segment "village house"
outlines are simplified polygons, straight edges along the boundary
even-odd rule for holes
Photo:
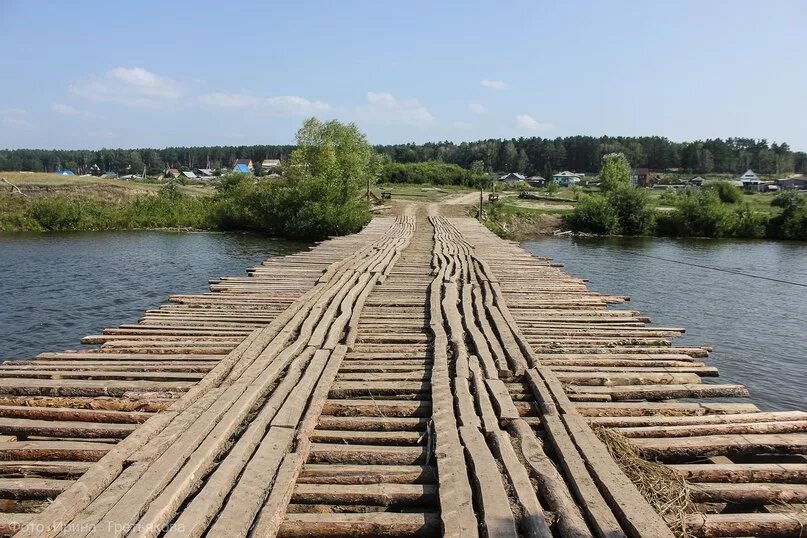
[[[636,187],[640,186],[644,187],[649,185],[650,175],[649,169],[645,167],[636,168],[631,171],[630,181],[632,186]]]
[[[552,178],[555,183],[562,187],[568,187],[576,184],[581,181],[581,174],[577,174],[569,171],[563,171],[556,174],[554,174]]]
[[[520,182],[518,181],[523,181],[527,178],[525,176],[520,174],[511,172],[499,178],[499,181],[510,184]]]
[[[264,159],[261,164],[261,170],[264,172],[274,171],[280,168],[281,164],[280,159]]]
[[[213,170],[208,168],[204,168],[204,169],[201,168],[196,170],[197,176],[201,179],[207,179],[212,178],[216,175],[215,174]]]
[[[174,168],[170,168],[165,171],[164,176],[168,177],[169,176],[176,178],[180,175],[180,171],[178,169]]]
[[[767,188],[764,183],[754,171],[749,169],[734,183],[738,186],[740,186],[747,192],[764,192]]]
[[[778,187],[782,190],[807,190],[807,175],[799,175],[801,176],[788,177],[790,178],[777,179],[775,182]]]
[[[251,159],[237,159],[234,165],[233,172],[242,173],[250,173],[254,171],[253,163]]]
[[[524,179],[530,186],[537,188],[544,188],[547,184],[548,180],[540,176],[531,176]]]
[[[190,179],[197,179],[197,177],[195,173],[191,171],[184,171],[181,173],[185,178]]]

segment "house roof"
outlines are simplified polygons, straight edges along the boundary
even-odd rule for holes
[[[169,173],[174,174],[179,174],[179,170],[175,168],[170,168],[166,171]]]
[[[516,178],[520,180],[524,180],[525,176],[522,175],[517,173],[509,173],[502,176],[498,179],[503,180],[512,178]]]
[[[526,178],[527,181],[546,181],[544,180],[546,179],[541,176],[531,176]]]
[[[553,177],[559,177],[557,176],[566,177],[580,177],[579,174],[574,173],[567,171],[563,171],[553,175]]]
[[[196,170],[201,174],[199,175],[208,176],[212,176],[215,174],[214,173],[212,169],[202,168]]]
[[[183,175],[188,178],[196,178],[197,176],[193,172],[187,171],[183,171],[182,174]]]
[[[235,161],[235,165],[243,164],[248,166],[252,164],[252,160],[250,159],[238,159]]]
[[[262,166],[279,166],[280,164],[280,159],[264,159],[262,162]]]
[[[237,163],[233,170],[236,172],[245,173],[249,173],[250,171],[248,166],[244,163]]]

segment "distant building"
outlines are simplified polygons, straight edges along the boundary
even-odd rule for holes
[[[640,168],[636,168],[632,170],[630,178],[631,184],[634,186],[648,186],[650,181],[650,172],[648,168],[644,167]]]
[[[74,176],[75,174],[72,170],[68,169],[58,169],[54,172],[59,175],[70,176]]]
[[[748,169],[738,180],[743,189],[747,192],[758,192],[767,190],[762,181],[757,174],[750,169]]]
[[[264,172],[277,170],[281,165],[280,159],[264,159],[261,164],[261,168]]]
[[[548,181],[548,180],[540,176],[531,176],[524,179],[528,184],[533,187],[540,188],[545,187]]]
[[[568,187],[579,183],[581,179],[581,175],[568,171],[564,171],[553,175],[552,180],[560,186],[564,187]]]
[[[247,164],[243,163],[236,163],[235,167],[233,168],[233,172],[238,173],[243,173],[248,174],[252,172],[253,171],[249,168]]]
[[[181,174],[185,177],[189,179],[197,179],[197,177],[195,173],[191,171],[183,171]]]
[[[255,170],[251,159],[236,159],[234,166],[234,171],[239,172],[244,170],[239,166],[243,165],[247,169],[246,173],[249,173]]]
[[[215,176],[214,170],[210,169],[197,169],[197,176],[201,179],[211,178]]]
[[[526,177],[520,174],[516,173],[509,173],[500,177],[499,180],[504,183],[515,183],[521,181],[525,181]]]
[[[807,176],[801,174],[801,176],[779,179],[775,181],[776,185],[782,190],[807,190]]]
[[[701,187],[705,183],[705,179],[700,176],[696,176],[698,177],[693,178],[688,181],[689,185],[694,186]]]
[[[170,168],[168,169],[167,169],[164,175],[166,176],[170,176],[174,178],[176,178],[180,175],[180,171],[178,169],[174,168]]]

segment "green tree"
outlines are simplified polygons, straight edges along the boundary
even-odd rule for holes
[[[623,186],[628,186],[630,183],[631,168],[624,154],[620,153],[610,153],[603,156],[600,172],[600,188],[604,191],[611,191]]]

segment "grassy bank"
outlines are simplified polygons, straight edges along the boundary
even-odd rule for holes
[[[503,237],[518,239],[563,230],[604,235],[650,235],[674,237],[721,237],[807,240],[807,197],[804,193],[762,194],[747,194],[726,183],[696,190],[655,190],[624,188],[607,194],[596,191],[566,190],[553,195],[574,201],[523,200],[504,192],[498,203],[486,205],[487,227]]]

